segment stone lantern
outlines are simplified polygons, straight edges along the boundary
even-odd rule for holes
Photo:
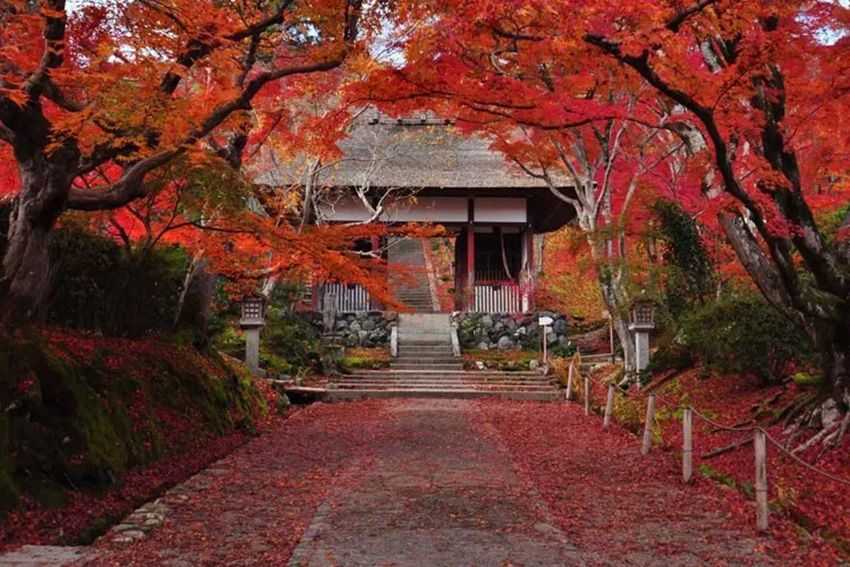
[[[266,298],[261,295],[246,295],[241,304],[241,314],[240,327],[245,332],[246,340],[246,350],[245,363],[252,372],[257,373],[259,370],[259,356],[260,334],[262,329],[265,325],[265,316],[267,304]]]
[[[638,372],[643,371],[648,366],[650,356],[649,337],[650,333],[655,327],[655,315],[656,307],[653,301],[643,297],[634,301],[630,313],[630,324],[629,329],[634,335],[636,351],[636,358],[635,365]]]

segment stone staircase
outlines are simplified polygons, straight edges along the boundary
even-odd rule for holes
[[[581,357],[580,371],[584,374],[590,371],[598,364],[606,364],[611,362],[611,354],[583,354]]]
[[[512,372],[464,371],[460,359],[452,356],[451,322],[449,314],[399,314],[398,356],[392,362],[389,370],[379,371],[365,370],[335,378],[328,387],[328,401],[355,400],[369,398],[450,398],[465,399],[491,397],[522,400],[554,401],[562,398],[557,387],[549,378],[538,372]]]
[[[417,313],[430,313],[434,310],[428,276],[426,262],[421,240],[408,238],[394,238],[390,240],[388,251],[388,263],[391,265],[404,267],[405,281],[395,286],[397,299]]]

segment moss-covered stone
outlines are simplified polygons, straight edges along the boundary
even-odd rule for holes
[[[119,481],[131,467],[144,465],[164,456],[189,451],[195,442],[239,428],[252,432],[255,419],[269,409],[251,376],[236,370],[216,355],[206,355],[185,346],[150,341],[138,342],[73,335],[24,336],[0,337],[0,403],[7,411],[0,413],[0,511],[19,506],[21,493],[27,492],[45,506],[63,506],[67,490],[99,490]]]

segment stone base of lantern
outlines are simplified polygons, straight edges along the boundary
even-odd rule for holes
[[[631,324],[629,328],[633,334],[635,342],[636,352],[635,363],[636,371],[640,372],[644,370],[648,367],[650,360],[650,340],[649,342],[650,333],[655,326],[649,325]]]
[[[252,327],[244,328],[246,340],[246,348],[245,363],[252,373],[258,373],[260,368],[259,365],[259,354],[260,338],[262,327],[260,326],[254,326]]]

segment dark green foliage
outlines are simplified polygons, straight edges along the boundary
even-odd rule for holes
[[[665,302],[672,317],[676,319],[691,306],[703,303],[711,297],[715,284],[715,275],[711,260],[704,246],[696,223],[679,204],[671,201],[660,200],[653,206],[658,223],[660,237],[666,247],[663,255],[664,269],[663,273]]]
[[[548,351],[552,356],[557,357],[562,357],[567,358],[573,356],[577,352],[577,348],[571,341],[566,344],[557,344],[549,348]]]
[[[52,252],[55,258],[53,277],[54,286],[50,302],[50,322],[69,328],[98,331],[110,336],[139,337],[151,332],[163,332],[171,329],[179,296],[188,265],[187,255],[182,249],[170,246],[156,246],[145,259],[136,257],[111,240],[74,229],[63,229],[57,233]]]
[[[653,354],[649,365],[646,371],[649,376],[668,371],[680,371],[694,366],[696,360],[691,348],[680,343],[674,342],[666,345]]]
[[[266,326],[262,332],[260,352],[260,366],[273,374],[300,375],[314,370],[320,372],[320,344],[318,331],[309,321],[300,314],[292,310],[299,292],[297,287],[283,283],[277,285],[269,304],[266,315]],[[245,336],[238,327],[237,307],[234,303],[233,311],[215,320],[216,335],[214,340],[215,348],[243,361],[245,353]]]
[[[813,347],[809,340],[795,326],[772,307],[759,295],[750,293],[726,297],[694,309],[680,318],[680,330],[676,340],[711,368],[724,373],[745,373],[755,375],[766,383],[787,378],[789,363],[793,361],[801,362],[812,358]]]

